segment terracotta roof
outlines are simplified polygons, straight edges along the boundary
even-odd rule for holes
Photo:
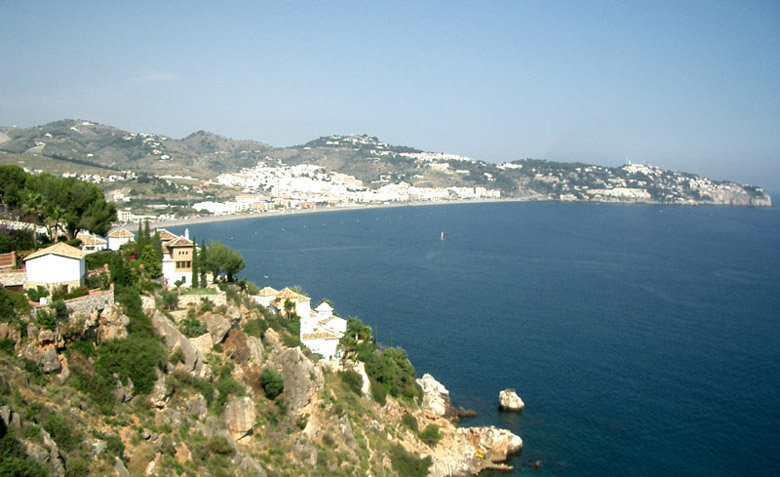
[[[293,291],[290,288],[286,287],[277,294],[277,300],[296,300],[303,301],[310,300],[310,298],[304,295],[297,293]]]
[[[159,236],[162,242],[170,241],[175,240],[180,237],[178,235],[174,234],[167,230],[163,228],[162,228],[155,231]]]
[[[18,270],[9,270],[0,272],[0,284],[5,287],[23,286],[26,281],[26,274],[24,269],[20,269]]]
[[[339,340],[340,338],[339,336],[333,333],[325,332],[319,332],[315,333],[306,334],[302,335],[302,341],[305,340],[323,339],[328,340]]]
[[[24,258],[25,262],[29,260],[41,257],[50,254],[52,254],[75,259],[83,259],[86,255],[84,252],[63,242],[59,242],[54,245],[37,251]]]
[[[165,244],[166,247],[192,247],[193,243],[193,242],[183,237],[176,237],[176,238],[170,241]]]
[[[114,238],[133,238],[135,237],[133,233],[122,227],[120,227],[113,230],[108,233],[107,237]]]
[[[107,241],[100,237],[89,234],[80,234],[76,236],[82,243],[82,245],[92,246],[97,245],[103,245],[107,243]]]
[[[10,252],[8,253],[0,254],[0,268],[13,268],[15,265],[15,259],[16,257],[14,252]]]
[[[271,296],[275,296],[280,292],[270,287],[265,287],[259,291],[257,295],[260,296],[267,297]]]

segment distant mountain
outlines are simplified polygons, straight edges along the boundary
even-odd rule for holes
[[[259,166],[272,167],[286,165],[313,164],[335,172],[353,176],[372,188],[404,182],[417,187],[477,187],[501,191],[502,197],[532,200],[544,200],[766,206],[771,204],[771,198],[761,188],[724,181],[714,181],[688,173],[671,171],[652,166],[629,164],[613,168],[579,163],[567,163],[528,159],[498,165],[452,154],[425,152],[412,147],[391,145],[369,135],[338,135],[324,136],[298,146],[275,148],[261,142],[231,139],[201,130],[179,140],[155,134],[133,133],[83,120],[64,120],[30,128],[0,128],[0,152],[9,153],[0,160],[12,163],[18,154],[23,154],[26,167],[36,169],[36,162],[50,168],[52,159],[73,172],[127,170],[157,174],[182,174],[207,179],[221,173],[237,172]]]
[[[201,131],[179,140],[156,134],[133,133],[87,121],[67,119],[29,128],[0,128],[0,151],[19,154],[34,153],[51,158],[82,165],[107,169],[145,171],[159,174],[187,172],[192,175],[206,177],[255,165],[271,147],[261,142],[236,140]]]

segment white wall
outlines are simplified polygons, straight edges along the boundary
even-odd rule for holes
[[[117,251],[122,245],[130,241],[131,239],[130,237],[122,238],[118,238],[108,237],[107,242],[108,240],[108,248],[113,251]]]
[[[336,351],[339,340],[337,339],[315,339],[303,341],[303,344],[309,348],[314,353],[322,355],[325,359],[337,358]]]
[[[29,260],[25,263],[27,280],[31,282],[52,284],[73,281],[79,281],[83,282],[82,278],[86,275],[86,265],[83,259],[70,258],[52,254],[48,254],[43,256]]]

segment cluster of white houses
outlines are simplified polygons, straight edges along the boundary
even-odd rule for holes
[[[338,343],[346,332],[347,324],[346,320],[334,314],[332,306],[326,301],[322,301],[313,311],[311,307],[311,299],[307,296],[296,292],[288,288],[278,291],[270,287],[266,287],[253,297],[256,302],[265,307],[273,310],[283,316],[288,316],[293,313],[300,318],[300,341],[314,353],[322,356],[327,360],[339,358]]]
[[[34,289],[40,286],[50,289],[57,287],[76,288],[85,285],[87,278],[86,255],[101,250],[118,250],[124,244],[134,239],[134,233],[120,227],[109,232],[106,239],[88,234],[78,234],[82,249],[60,242],[37,251],[25,257],[23,269],[14,269],[15,259],[14,253],[0,255],[0,284],[9,288],[24,289]],[[329,360],[339,358],[338,345],[347,328],[347,320],[335,315],[330,304],[324,300],[312,311],[310,298],[289,288],[278,291],[270,287],[265,287],[253,298],[257,303],[286,317],[297,315],[300,319],[300,341],[313,352]],[[162,270],[163,278],[166,284],[187,287],[191,285],[192,264],[194,244],[189,238],[188,230],[181,237],[165,229],[157,229],[163,249]]]
[[[104,250],[118,250],[121,246],[135,238],[133,233],[121,227],[109,232],[105,238],[85,233],[77,234],[82,244],[80,249],[61,242],[39,250],[24,258],[24,269],[14,269],[15,254],[7,254],[0,261],[7,261],[12,265],[0,271],[0,284],[9,288],[35,289],[39,286],[50,289],[63,286],[70,289],[85,285],[87,278],[87,270],[85,259],[87,254]],[[161,240],[163,250],[162,269],[164,282],[172,286],[178,283],[182,286],[189,286],[192,272],[193,242],[189,240],[188,231],[182,236],[175,235],[164,228],[157,230]]]

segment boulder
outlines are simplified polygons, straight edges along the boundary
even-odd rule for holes
[[[236,471],[236,475],[246,476],[263,477],[267,477],[267,474],[260,464],[253,458],[247,455],[239,454],[241,461]]]
[[[255,424],[255,409],[254,404],[249,397],[233,397],[228,402],[225,408],[225,419],[227,427],[234,439],[238,440],[250,434]]]
[[[423,391],[423,397],[422,408],[424,413],[429,417],[436,418],[449,416],[453,414],[453,409],[451,404],[449,392],[444,385],[439,382],[432,376],[426,373],[417,382],[421,387]]]
[[[100,343],[108,341],[127,338],[128,334],[129,317],[123,314],[117,304],[103,310],[98,317],[97,340]]]
[[[301,352],[300,347],[295,347],[281,352],[276,359],[276,367],[281,369],[284,380],[284,389],[283,393],[284,399],[292,413],[299,414],[311,402],[314,395],[324,384],[324,378],[321,369],[317,367]]]
[[[226,356],[230,358],[239,364],[244,365],[249,361],[249,350],[247,342],[247,335],[243,332],[239,330],[231,330],[225,340],[223,347]]]
[[[205,332],[203,335],[193,338],[189,338],[189,341],[193,344],[200,354],[204,356],[213,349],[214,343],[211,334]]]
[[[117,373],[114,373],[113,376],[116,381],[116,387],[113,394],[117,401],[121,402],[125,402],[129,401],[133,398],[134,388],[132,381],[128,378],[126,384],[122,384],[119,377]]]
[[[49,347],[41,353],[38,361],[41,368],[44,373],[58,372],[62,369],[62,365],[53,347]]]
[[[256,365],[260,365],[263,360],[263,355],[264,349],[261,341],[259,338],[252,336],[247,336],[247,345],[249,352],[249,360],[250,364]]]
[[[195,377],[210,379],[213,375],[210,367],[201,353],[193,345],[163,313],[156,311],[152,316],[152,323],[155,334],[161,337],[168,348],[172,352],[177,349],[181,349],[184,357],[184,362],[182,365],[185,370]]]
[[[487,427],[460,428],[456,431],[477,449],[480,449],[484,453],[484,458],[491,461],[498,462],[506,460],[509,454],[519,452],[522,448],[523,442],[521,438],[508,430],[491,426]]]
[[[165,375],[158,370],[156,370],[158,377],[149,396],[150,401],[152,405],[160,409],[164,407],[173,394],[173,390],[166,383]]]
[[[185,401],[184,406],[187,412],[195,415],[199,418],[206,414],[207,410],[207,402],[204,396],[200,393],[196,393],[191,396]]]
[[[210,333],[214,344],[222,343],[232,326],[231,322],[228,319],[221,315],[210,313],[206,316],[206,323],[208,332]]]
[[[502,410],[513,411],[521,411],[524,407],[524,403],[520,397],[516,394],[515,390],[511,389],[504,389],[499,394],[500,407]]]

